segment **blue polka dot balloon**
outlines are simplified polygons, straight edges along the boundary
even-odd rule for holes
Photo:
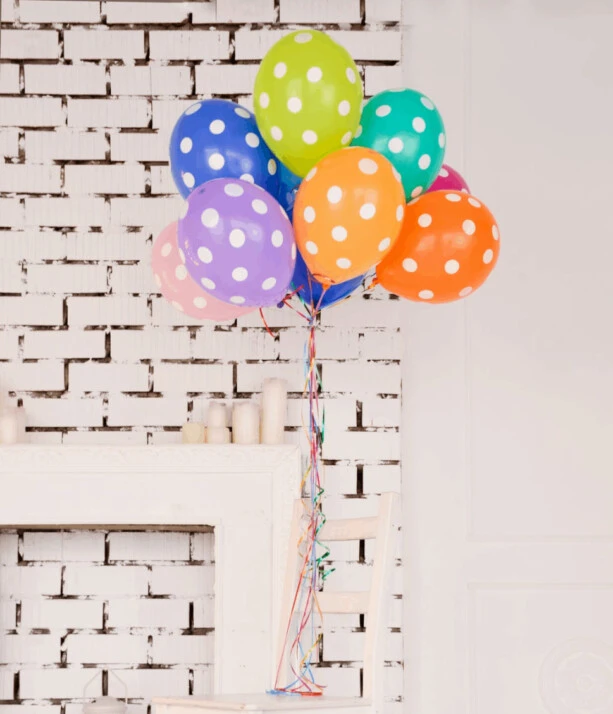
[[[170,140],[170,161],[172,176],[180,194],[186,199],[194,188],[208,181],[219,178],[236,178],[256,184],[275,196],[279,188],[278,163],[263,139],[257,127],[254,115],[246,109],[232,101],[220,99],[208,99],[196,103],[187,108],[177,121]]]

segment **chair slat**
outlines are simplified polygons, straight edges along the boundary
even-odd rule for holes
[[[366,592],[322,592],[318,594],[318,603],[323,614],[363,614],[367,612],[370,594],[367,590]]]
[[[319,537],[320,542],[337,541],[366,540],[376,538],[378,521],[377,517],[363,518],[331,520],[327,522],[321,530]]]

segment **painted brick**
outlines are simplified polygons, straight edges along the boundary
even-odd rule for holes
[[[0,626],[1,630],[16,629],[16,603],[12,602],[0,602]]]
[[[147,662],[147,636],[127,635],[87,635],[69,634],[65,640],[65,647],[67,655],[67,662],[69,663],[135,664]]]
[[[147,569],[142,566],[97,566],[68,564],[65,569],[64,584],[64,594],[69,595],[75,595],[134,596],[147,594],[148,584],[148,576]]]
[[[142,359],[184,359],[190,355],[190,335],[187,331],[167,330],[116,330],[111,332],[111,356],[114,361],[138,361]]]
[[[68,628],[80,628],[97,629],[102,627],[103,613],[102,603],[90,600],[48,600],[40,598],[29,598],[23,600],[21,604],[21,627],[26,628],[44,628],[52,630],[64,630]]]
[[[247,359],[276,359],[279,353],[279,345],[267,332],[251,330],[247,331],[232,331],[212,329],[202,329],[197,332],[192,347],[192,357],[199,359],[221,359],[241,362]]]
[[[155,5],[147,6],[146,19],[147,24],[164,24],[181,23],[186,20],[193,5],[184,3],[179,3],[172,0],[168,2],[156,2]],[[106,12],[107,24],[141,24],[144,18],[142,1],[134,2],[111,2],[106,5]],[[196,9],[198,4],[193,4]]]
[[[371,330],[365,330],[360,337],[360,354],[371,359],[399,360],[403,357],[404,345],[401,332],[398,330],[382,329],[377,331]]]
[[[356,383],[361,384],[361,393],[366,394],[399,394],[401,386],[401,369],[399,364],[386,364],[377,362],[359,363],[349,363],[337,362],[326,364],[323,371],[326,387],[329,392],[354,392]]]
[[[317,683],[325,687],[326,696],[335,697],[361,697],[360,678],[360,669],[357,667],[342,667],[336,666],[318,668],[315,676]]]
[[[369,66],[365,68],[364,89],[365,95],[369,97],[387,89],[403,86],[403,80],[402,67],[398,65],[393,67],[377,66]]]
[[[252,92],[258,65],[198,65],[196,69],[196,93],[207,95],[224,95],[247,94]]]
[[[145,188],[145,171],[143,165],[95,165],[91,166],[71,165],[65,167],[65,190],[72,195],[84,194],[108,194],[143,193]]]
[[[334,4],[325,0],[312,0],[308,4],[297,0],[280,0],[280,22],[285,23],[361,23],[360,0],[335,0]]]
[[[367,465],[364,467],[363,480],[363,485],[364,493],[369,494],[378,494],[390,491],[401,492],[401,470],[399,465]]]
[[[138,260],[150,256],[151,247],[147,245],[148,234],[141,232],[134,232],[126,233],[115,230],[102,233],[68,233],[66,239],[66,257],[70,260]]]
[[[88,669],[66,668],[62,669],[23,669],[20,674],[20,696],[25,699],[55,699],[78,698],[82,697],[83,688],[92,677],[92,671]],[[100,680],[95,680],[88,689],[88,695],[93,697],[101,695],[101,685]]]
[[[148,365],[134,365],[100,364],[88,362],[86,363],[74,363],[69,365],[69,378],[71,389],[78,391],[148,391]]]
[[[25,359],[44,358],[92,358],[105,356],[105,334],[101,331],[80,331],[72,329],[68,330],[52,331],[47,330],[26,332],[24,338],[23,355]]]
[[[55,131],[26,131],[25,138],[26,159],[30,163],[39,162],[43,163],[58,159],[67,160],[99,160],[105,158],[106,148],[106,138],[102,132],[85,132],[63,129],[59,129]]]
[[[169,166],[153,166],[151,169],[151,192],[154,194],[174,194],[177,190],[174,183]]]
[[[366,14],[366,20],[368,23],[389,22],[400,22],[402,18],[402,0],[366,0],[365,4]]]
[[[174,668],[172,669],[152,669],[124,670],[120,672],[121,679],[125,682],[131,697],[136,698],[143,697],[149,699],[154,696],[187,696],[189,684],[189,672],[187,668]],[[120,697],[124,694],[122,686],[114,677],[109,677],[109,694],[116,697]]]
[[[0,94],[17,94],[20,90],[19,67],[20,66],[11,64],[7,65],[0,65]]]
[[[188,392],[220,392],[227,393],[232,391],[232,365],[210,364],[184,364],[162,363],[154,365],[154,391],[165,393]]]
[[[14,696],[14,682],[15,678],[13,672],[4,670],[0,670],[0,699],[5,700],[12,700]]]
[[[162,628],[176,630],[187,629],[189,625],[189,618],[190,600],[184,599],[152,599],[141,598],[137,599],[124,599],[110,600],[108,607],[108,618],[107,625],[111,628],[139,627]],[[138,695],[131,691],[133,697]],[[211,602],[207,601],[210,609]]]
[[[25,81],[25,89],[28,94],[90,95],[106,94],[105,68],[98,65],[83,65],[25,65],[24,69]]]
[[[72,29],[64,32],[64,57],[74,60],[91,59],[122,59],[126,60],[140,59],[145,56],[144,39],[144,34],[141,30],[97,31],[78,29]]]
[[[396,426],[400,424],[401,416],[401,399],[396,399],[369,397],[363,401],[362,422],[364,426]]]
[[[15,128],[6,128],[0,130],[0,153],[5,157],[17,157],[19,153],[19,131]]]
[[[54,30],[12,30],[8,29],[2,31],[2,38],[1,57],[9,59],[56,59],[59,54],[58,32]]]
[[[219,22],[237,23],[260,22],[274,22],[276,18],[276,14],[273,0],[259,0],[255,2],[246,3],[241,0],[217,0],[216,4],[217,20]]]
[[[15,0],[0,0],[0,10],[2,14],[2,22],[6,22],[13,21],[18,19],[17,10],[15,6]]]
[[[18,345],[19,336],[17,332],[5,330],[0,330],[0,359],[4,360],[7,359],[14,359],[17,357],[19,349],[19,343]]]
[[[24,398],[24,406],[26,410],[28,427],[90,427],[103,426],[103,403],[101,399],[95,399],[71,396],[58,399],[40,398]]]
[[[17,705],[0,705],[0,714],[23,714],[23,709],[26,705],[28,714],[60,714],[62,708],[58,705],[27,705],[19,704]]]
[[[72,297],[67,299],[69,322],[72,326],[91,325],[95,326],[114,325],[141,325],[146,323],[148,319],[148,313],[146,299],[137,297],[110,296],[106,297]]]
[[[4,664],[40,664],[60,661],[60,636],[39,634],[35,635],[3,635],[2,642],[2,648],[0,652],[0,662]]]
[[[289,392],[295,392],[302,393],[304,388],[304,378],[303,365],[295,363],[288,364],[275,362],[270,363],[250,364],[238,364],[238,378],[237,387],[238,391],[243,393],[260,392],[262,388],[262,384],[264,379],[272,377],[286,379]]]
[[[208,418],[208,411],[212,398],[205,396],[206,397],[194,398],[193,401],[193,410],[190,416],[190,420],[206,423]],[[220,400],[226,407],[226,414],[227,426],[231,426],[231,408],[233,402]],[[218,398],[213,401],[220,401]]]
[[[110,72],[111,80],[111,94],[116,95],[143,95],[148,96],[153,95],[162,96],[167,95],[174,96],[192,93],[192,82],[189,67],[178,66],[166,67],[153,66],[149,67],[112,67]]]
[[[192,536],[192,560],[212,562],[214,561],[214,535],[211,533],[194,533]]]
[[[68,126],[97,128],[98,127],[146,127],[150,120],[148,102],[144,99],[69,99],[67,105],[67,120]]]
[[[50,293],[59,292],[58,287],[65,293],[100,293],[108,291],[105,265],[87,265],[73,264],[55,265],[44,264],[42,265],[29,265],[27,277],[28,291],[32,293]]]
[[[59,126],[65,123],[64,113],[60,98],[43,97],[39,98],[27,97],[17,97],[13,98],[0,98],[0,126],[19,127],[48,127]]]
[[[172,130],[178,118],[187,108],[195,103],[193,99],[181,100],[154,99],[152,102],[152,125],[154,129],[161,129],[166,141],[169,139]]]
[[[137,445],[142,446],[147,444],[147,434],[143,431],[123,431],[119,432],[115,431],[87,431],[70,431],[63,435],[61,443],[69,445],[84,445],[119,446]]]
[[[19,18],[21,22],[32,23],[94,23],[100,21],[100,3],[90,0],[81,0],[77,3],[67,0],[55,0],[51,3],[46,0],[21,0],[19,7]]]
[[[299,327],[304,330],[305,326],[305,321],[293,309],[287,308],[280,309],[276,308],[267,308],[263,310],[265,320],[267,325],[271,328]],[[252,327],[264,329],[264,323],[258,310],[238,318],[237,322],[239,327]]]
[[[162,561],[189,560],[189,533],[176,533],[154,532],[142,533],[118,532],[109,534],[110,551],[108,560],[131,561]]]
[[[63,226],[68,227],[75,226],[102,226],[108,224],[108,207],[102,198],[89,198],[76,201],[70,198],[26,198],[25,205],[26,209],[25,214],[26,224],[32,226]]]
[[[213,598],[202,598],[194,602],[194,606],[193,610],[194,614],[194,628],[214,628],[214,607]]]
[[[329,329],[327,330],[320,330],[317,336],[317,354],[318,360],[332,359],[337,360],[341,355],[346,359],[358,359],[358,334],[355,330]],[[282,331],[279,336],[279,352],[281,359],[303,360],[307,335],[303,325],[300,329]]]
[[[213,667],[209,666],[197,666],[193,668],[194,674],[194,694],[203,695],[211,694],[214,690],[213,677]]]
[[[8,262],[0,265],[0,293],[6,294],[9,293],[19,294],[23,292],[25,286],[25,282],[22,267],[19,263],[14,263]]]
[[[37,565],[28,567],[20,566],[7,566],[2,568],[0,582],[0,598],[12,600],[24,597],[34,597],[42,595],[59,595],[61,586],[60,565]]]
[[[179,635],[154,635],[152,649],[152,659],[155,664],[212,664],[214,656],[213,647],[213,637],[209,636]]]
[[[202,326],[202,321],[197,318],[193,318],[188,316],[174,307],[165,298],[152,298],[152,324],[155,326],[159,325],[164,327],[171,326]],[[220,325],[231,325],[234,321],[231,320],[218,323]]]
[[[187,420],[187,400],[186,396],[174,397],[154,397],[150,398],[130,397],[111,394],[109,398],[108,419],[108,426],[180,426]]]
[[[362,460],[373,463],[386,460],[400,460],[400,439],[396,432],[369,431],[352,432],[337,431],[327,427],[326,438],[323,449],[324,459],[341,459]]]
[[[200,597],[213,594],[214,566],[210,565],[199,566],[172,566],[154,565],[151,569],[151,594],[160,595],[170,594],[176,597]]]
[[[112,272],[110,278],[110,286],[114,294],[159,294],[159,290],[155,282],[149,261],[147,260],[134,265],[113,265]]]
[[[228,59],[230,55],[229,46],[229,32],[223,31],[205,30],[207,31],[192,30],[188,31],[151,31],[149,35],[150,41],[150,59],[177,60],[188,60],[207,61]]]
[[[13,391],[40,390],[47,391],[65,389],[63,363],[59,361],[40,361],[33,363],[12,362],[0,364],[0,380],[4,388]]]
[[[180,196],[169,198],[111,198],[111,221],[114,226],[142,226],[146,225],[159,227],[159,231],[171,222],[176,221],[179,214],[179,209],[183,202]]]
[[[7,565],[16,565],[18,561],[18,538],[16,534],[10,533],[0,533],[0,566]]]
[[[325,634],[324,644],[327,660],[337,662],[353,662],[361,660],[364,646],[364,633],[345,630],[339,630]],[[401,661],[403,656],[402,639],[400,633],[389,633],[385,639],[384,654],[385,661]]]
[[[0,226],[13,228],[23,224],[25,214],[23,202],[16,198],[0,198]],[[2,235],[0,239],[3,245],[7,242],[6,236]]]
[[[66,257],[66,242],[64,236],[58,231],[54,229],[39,230],[9,231],[4,233],[1,238],[3,255],[5,260],[29,261],[34,263],[44,260],[58,260]],[[2,208],[2,202],[0,198],[0,211]]]
[[[44,193],[59,193],[61,185],[60,168],[56,166],[49,166],[21,164],[4,164],[0,176],[0,191],[7,192],[39,194]]]
[[[119,133],[111,135],[111,159],[114,161],[167,161],[169,155],[168,146],[168,142],[163,140],[162,136],[157,133]]]

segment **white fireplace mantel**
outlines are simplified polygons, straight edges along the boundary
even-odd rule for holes
[[[243,691],[263,691],[271,685],[276,658],[274,645],[288,539],[293,499],[298,496],[301,468],[299,448],[292,446],[193,446],[128,447],[68,446],[63,447],[17,446],[0,448],[0,528],[134,527],[150,526],[183,528],[209,525],[215,528],[215,686],[217,693],[239,693]]]

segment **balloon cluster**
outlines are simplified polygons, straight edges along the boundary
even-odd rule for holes
[[[347,297],[360,286],[369,270],[376,269],[375,283],[396,294],[417,302],[446,303],[463,298],[483,284],[495,265],[499,254],[499,229],[493,216],[482,202],[471,195],[463,177],[443,163],[446,143],[445,127],[439,111],[429,97],[413,89],[386,90],[364,104],[359,72],[349,53],[322,31],[300,30],[283,36],[263,58],[255,80],[254,99],[255,114],[229,100],[207,99],[189,106],[174,126],[170,144],[171,171],[178,190],[186,200],[183,215],[157,238],[153,252],[153,275],[164,296],[178,309],[199,319],[228,320],[257,308],[281,304],[294,294],[317,311]]]

